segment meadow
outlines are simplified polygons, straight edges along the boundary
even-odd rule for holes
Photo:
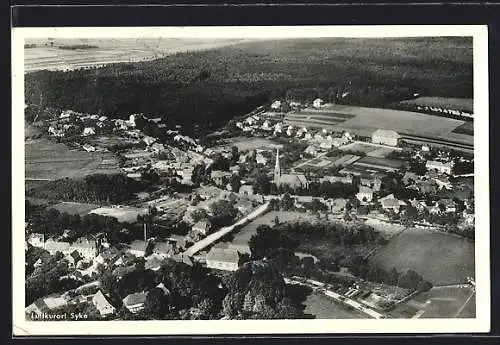
[[[108,174],[119,173],[118,164],[112,155],[100,153],[91,153],[83,151],[74,150],[61,143],[56,143],[47,139],[25,140],[25,180],[35,180],[48,181],[68,177],[77,178],[99,173]],[[110,162],[115,164],[109,164]]]
[[[72,215],[77,215],[82,216],[86,215],[91,212],[91,211],[100,207],[99,205],[93,204],[82,203],[74,202],[62,202],[57,204],[50,206],[51,209],[55,209],[61,213],[66,213]]]
[[[457,236],[430,230],[409,228],[398,235],[392,238],[388,244],[377,252],[371,260],[385,269],[390,269],[394,267],[399,271],[411,269],[422,275],[427,280],[435,285],[444,285],[465,283],[467,277],[474,277],[475,267],[474,243]]]

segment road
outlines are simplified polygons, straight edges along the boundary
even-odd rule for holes
[[[269,205],[269,201],[254,210],[249,214],[235,223],[227,227],[223,227],[218,231],[214,233],[209,235],[196,243],[183,252],[183,256],[191,257],[197,253],[215,242],[224,236],[230,233],[240,226],[245,224],[245,223],[254,219],[258,217],[267,211]]]
[[[386,317],[384,315],[353,300],[328,289],[318,286],[324,283],[322,283],[309,279],[306,280],[307,284],[299,280],[291,278],[283,278],[287,284],[298,284],[307,286],[317,290],[321,290],[324,294],[335,299],[337,302],[345,304],[371,317],[377,319],[381,319]]]

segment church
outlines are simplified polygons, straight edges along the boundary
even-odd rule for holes
[[[279,159],[279,149],[277,149],[275,166],[274,171],[274,178],[273,183],[279,187],[283,186],[287,186],[293,189],[302,188],[307,189],[309,185],[308,181],[304,174],[282,174]]]

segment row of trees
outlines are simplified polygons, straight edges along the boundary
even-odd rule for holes
[[[134,194],[142,190],[143,186],[140,182],[133,180],[122,174],[96,174],[89,175],[81,179],[65,178],[51,181],[28,191],[28,195],[34,197],[47,199],[94,203],[121,203],[135,198]]]

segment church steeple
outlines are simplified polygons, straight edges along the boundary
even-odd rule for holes
[[[274,171],[274,179],[277,180],[281,175],[281,170],[279,160],[279,149],[278,147],[276,155],[276,159]]]

